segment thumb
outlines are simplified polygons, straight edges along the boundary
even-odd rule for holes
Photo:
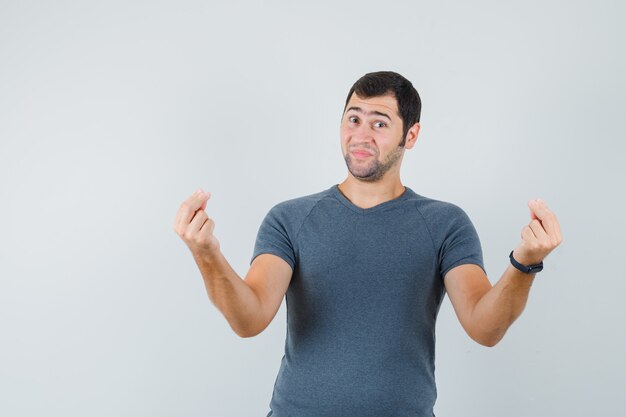
[[[211,196],[210,192],[207,192],[207,193],[206,197],[202,197],[207,199],[205,200],[204,200],[200,208],[202,210],[204,210],[206,207],[208,200]]]
[[[536,200],[530,200],[528,203],[528,208],[529,206],[531,220],[534,220],[539,218],[535,215],[535,213],[533,209],[533,205],[535,201]]]

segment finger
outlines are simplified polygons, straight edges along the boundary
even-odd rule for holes
[[[179,209],[177,212],[175,222],[175,228],[179,228],[181,225],[183,216],[186,216],[188,209],[195,213],[193,206],[194,199],[200,194],[201,190],[202,189],[198,189],[190,196],[182,202]]]
[[[521,233],[521,237],[523,241],[530,242],[534,240],[536,240],[536,236],[534,234],[532,230],[529,226],[525,226],[522,230]]]
[[[189,224],[188,229],[189,230],[195,233],[197,233],[201,229],[204,224],[209,218],[206,212],[202,210],[198,210]]]
[[[554,215],[545,202],[541,199],[529,200],[528,205],[532,212],[536,215],[538,219],[543,221],[544,219]]]
[[[555,234],[556,241],[559,243],[562,241],[562,236],[560,228],[560,224],[557,217],[553,212],[553,223]],[[545,203],[541,198],[537,199],[540,202]]]
[[[215,223],[211,218],[207,218],[206,222],[203,225],[200,230],[202,234],[209,235],[213,234],[213,231],[215,227]]]
[[[534,212],[532,207],[531,202],[534,200],[529,200],[528,203],[527,202],[529,208],[531,220],[537,219],[537,217]]]
[[[558,245],[562,239],[560,228],[560,225],[558,219],[555,214],[553,217],[550,223],[553,232],[549,234],[553,239],[553,243],[557,243]]]
[[[544,229],[540,221],[536,219],[530,222],[528,226],[532,231],[535,237],[540,240],[550,240],[550,238]]]
[[[528,201],[528,206],[533,212],[536,217],[541,223],[546,232],[551,238],[556,236],[555,225],[556,217],[552,211],[548,207],[546,203],[542,199]]]
[[[191,221],[195,215],[196,211],[206,206],[207,201],[211,195],[209,192],[205,192],[199,189],[186,199],[181,205],[176,218],[176,228],[180,230],[184,229]]]
[[[562,240],[563,239],[562,236],[560,228],[560,224],[557,219],[555,224],[556,228],[556,231],[559,244]]]

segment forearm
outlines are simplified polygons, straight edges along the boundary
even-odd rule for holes
[[[201,272],[208,295],[211,301],[224,316],[233,330],[241,337],[254,333],[259,324],[257,322],[261,316],[261,305],[260,300],[254,291],[238,276],[220,251],[214,256],[206,256],[202,258],[194,257]]]
[[[472,313],[473,333],[473,338],[485,345],[492,346],[502,339],[508,328],[521,314],[525,307],[535,274],[526,274],[509,265],[498,282],[487,292],[477,302]]]
[[[535,275],[522,272],[510,264],[496,284],[492,286],[483,270],[474,265],[460,265],[447,272],[445,279],[445,286],[461,324],[471,338],[482,345],[493,346],[500,341],[508,329],[524,310]],[[556,217],[541,199],[528,201],[531,218],[530,223],[521,229],[521,242],[513,249],[512,258],[524,266],[536,265],[543,262],[546,257],[562,240],[559,223]]]

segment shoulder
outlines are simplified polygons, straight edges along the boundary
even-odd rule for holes
[[[455,203],[422,196],[416,195],[411,198],[416,210],[423,221],[435,245],[439,246],[450,240],[458,239],[462,239],[470,237],[473,239],[477,234],[476,230],[470,218],[464,209]]]
[[[411,197],[408,199],[414,204],[415,208],[428,224],[441,225],[456,221],[469,219],[466,213],[462,208],[456,204],[451,202],[436,199],[420,195],[413,192]]]
[[[278,203],[271,207],[266,216],[266,220],[278,222],[288,229],[293,231],[298,230],[306,218],[318,204],[318,203],[331,195],[328,189],[323,191],[285,200]]]
[[[271,210],[285,212],[295,212],[309,209],[313,207],[321,200],[330,195],[327,189],[323,191],[285,200],[278,203],[273,206]]]
[[[324,191],[285,200],[275,204],[270,210],[271,213],[289,216],[296,216],[296,217],[308,214],[319,202],[330,195],[329,190],[324,190]]]

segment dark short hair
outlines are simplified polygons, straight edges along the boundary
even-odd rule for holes
[[[365,74],[354,83],[348,94],[344,108],[344,112],[353,93],[361,97],[366,98],[388,95],[394,95],[398,104],[399,115],[403,124],[403,139],[400,146],[404,146],[407,133],[410,127],[420,120],[421,106],[421,100],[417,90],[413,87],[412,83],[401,75],[391,71],[379,71]]]

